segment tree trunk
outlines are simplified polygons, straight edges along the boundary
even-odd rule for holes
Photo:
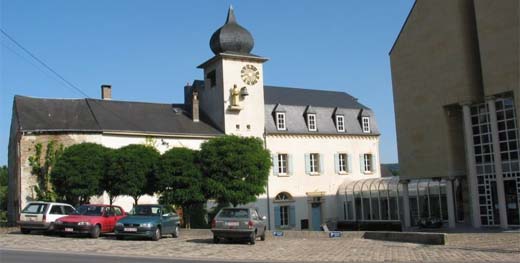
[[[138,202],[138,200],[140,196],[133,196],[134,202],[134,207],[137,206]]]

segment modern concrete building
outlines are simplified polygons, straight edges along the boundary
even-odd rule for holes
[[[520,225],[520,173],[519,150],[520,96],[520,0],[451,0],[439,1],[417,0],[414,5],[390,53],[396,120],[399,158],[403,191],[407,195],[408,180],[419,179],[441,179],[447,182],[449,224],[453,227],[456,222],[470,224],[475,227],[488,226],[499,226],[503,228]],[[411,210],[411,218],[405,220],[406,226],[413,225],[418,217],[414,210],[430,203],[418,203],[416,208],[407,197],[403,201],[403,210]]]
[[[271,229],[308,229],[319,230],[323,223],[337,221],[342,213],[338,210],[337,193],[340,186],[347,181],[369,178],[379,178],[379,132],[374,113],[351,96],[343,92],[264,86],[263,64],[267,59],[251,53],[254,41],[252,35],[237,22],[232,9],[230,8],[226,23],[213,34],[209,44],[215,55],[198,67],[204,71],[203,80],[197,80],[184,88],[185,100],[183,104],[133,102],[112,100],[110,86],[102,86],[102,99],[46,99],[18,96],[14,97],[9,153],[9,216],[11,221],[15,220],[27,201],[32,200],[35,196],[33,189],[37,179],[32,175],[28,159],[34,152],[35,145],[53,140],[65,146],[83,142],[92,142],[113,148],[118,148],[126,145],[150,143],[162,153],[176,146],[199,149],[201,144],[210,138],[227,134],[258,137],[264,140],[267,149],[271,150],[274,165],[270,176],[266,194],[259,196],[257,202],[249,205],[259,208],[261,214],[269,216]],[[114,202],[130,210],[133,200],[127,197],[120,197]],[[140,199],[141,203],[156,202],[155,197],[145,196]],[[95,198],[92,202],[108,203],[108,196]]]

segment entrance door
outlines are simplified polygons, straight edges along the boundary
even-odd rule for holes
[[[516,181],[514,180],[504,180],[504,185],[506,204],[506,208],[508,224],[511,225],[520,225],[520,210],[518,202],[518,197],[517,192]]]
[[[320,229],[321,223],[321,203],[312,203],[312,230],[318,231],[322,230]]]

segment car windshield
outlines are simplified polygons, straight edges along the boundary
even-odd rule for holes
[[[146,216],[159,216],[160,214],[160,207],[152,206],[135,206],[133,210],[133,215]]]
[[[103,214],[105,207],[99,206],[83,205],[79,207],[74,214],[90,216],[99,216],[103,215]]]
[[[248,209],[225,209],[220,212],[219,217],[230,218],[248,218],[249,216]]]
[[[43,214],[47,207],[47,204],[37,203],[30,203],[23,209],[22,213],[39,214]]]

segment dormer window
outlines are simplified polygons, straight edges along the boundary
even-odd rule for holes
[[[362,128],[364,133],[370,133],[370,121],[369,117],[362,117]]]
[[[345,128],[344,117],[343,115],[336,115],[336,121],[337,131],[340,132],[345,132]]]
[[[283,112],[277,112],[276,115],[276,122],[277,130],[286,130],[286,126],[285,113]]]
[[[315,131],[317,130],[316,119],[316,114],[307,114],[307,123],[309,131]]]

